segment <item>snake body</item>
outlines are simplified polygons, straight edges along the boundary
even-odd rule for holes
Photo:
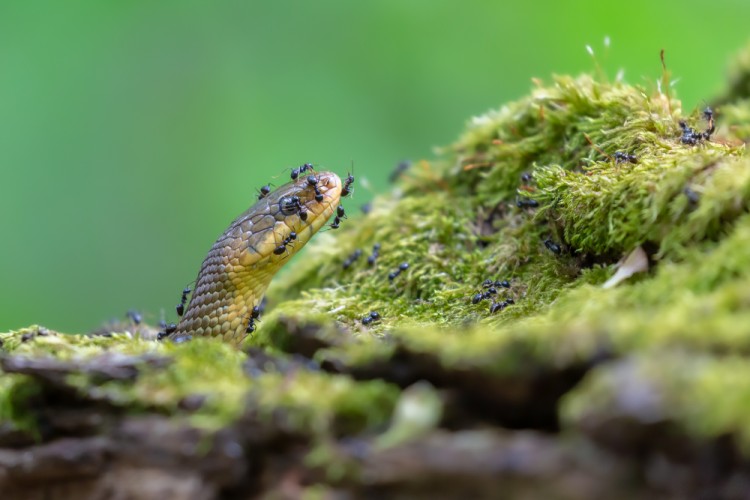
[[[169,337],[177,342],[196,336],[220,337],[237,345],[247,336],[246,329],[254,307],[258,306],[272,278],[294,253],[300,250],[320,228],[324,226],[339,204],[342,191],[342,182],[336,174],[331,172],[319,172],[314,175],[317,182],[313,185],[305,175],[278,188],[263,198],[235,219],[212,246],[202,264],[190,302],[176,329]]]

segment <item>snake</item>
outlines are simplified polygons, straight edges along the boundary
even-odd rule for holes
[[[190,301],[175,330],[168,337],[177,343],[195,337],[216,337],[238,346],[249,334],[247,327],[259,305],[273,277],[326,223],[339,205],[342,195],[342,181],[334,172],[321,171],[312,176],[304,176],[283,185],[261,198],[232,222],[214,243],[202,263]]]

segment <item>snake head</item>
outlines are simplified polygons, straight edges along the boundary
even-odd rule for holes
[[[234,220],[214,244],[203,262],[190,303],[175,332],[170,337],[174,340],[195,336],[220,336],[229,341],[238,342],[249,333],[254,310],[263,296],[272,278],[291,256],[301,249],[335,212],[339,204],[342,191],[342,180],[333,172],[320,172],[310,176],[299,176],[296,180],[280,187],[263,198]]]
[[[241,265],[259,267],[261,263],[282,261],[287,259],[306,244],[315,233],[322,228],[333,214],[340,202],[342,183],[338,176],[331,172],[319,172],[314,176],[318,181],[314,184],[310,183],[307,177],[298,179],[279,188],[240,217],[230,228],[235,227],[233,234],[246,242],[247,251],[242,253]]]

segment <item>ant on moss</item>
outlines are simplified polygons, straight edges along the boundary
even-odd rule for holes
[[[545,247],[552,252],[557,255],[559,255],[562,253],[562,249],[560,245],[552,240],[547,238],[544,242]]]
[[[378,322],[381,318],[380,314],[376,311],[371,311],[370,313],[361,319],[362,324],[364,325],[368,325],[373,322]]]
[[[516,197],[516,206],[519,208],[536,208],[539,206],[539,202],[534,199],[522,197]]]
[[[342,266],[344,270],[348,269],[356,260],[360,258],[363,253],[364,252],[360,249],[356,249],[352,254],[347,257]]]
[[[691,127],[690,128],[684,120],[679,121],[678,125],[682,131],[681,142],[684,144],[695,145],[704,140],[709,140],[715,131],[716,127],[715,121],[714,112],[708,105],[702,112],[704,118],[708,122],[706,130],[702,132],[699,132]]]
[[[614,154],[614,158],[616,163],[625,163],[629,162],[634,164],[638,162],[637,156],[620,151],[616,151]]]
[[[391,272],[388,276],[389,281],[392,281],[397,277],[404,271],[405,271],[409,268],[409,264],[408,262],[404,262],[399,265],[399,268],[395,271]]]
[[[500,302],[493,302],[490,306],[490,313],[493,314],[506,308],[506,307],[515,303],[516,302],[510,297]]]
[[[379,256],[379,253],[381,246],[379,243],[377,243],[373,245],[373,249],[372,254],[368,257],[367,261],[368,265],[373,266]]]

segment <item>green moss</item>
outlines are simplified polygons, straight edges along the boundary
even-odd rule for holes
[[[724,134],[731,140],[740,141],[746,143],[750,142],[750,97],[724,104],[719,108],[721,119],[721,123],[720,132]]]
[[[58,359],[66,360],[78,356],[98,353],[111,347],[122,349],[122,344],[130,345],[142,343],[144,341],[134,340],[127,334],[114,334],[106,336],[64,335],[38,325],[33,325],[29,327],[5,333],[0,333],[0,353],[27,354],[41,355],[46,354],[54,355]]]
[[[589,375],[579,389],[564,399],[562,414],[571,427],[601,425],[612,419],[626,419],[646,425],[669,423],[682,434],[708,440],[730,435],[736,438],[744,454],[750,454],[750,425],[747,416],[750,411],[750,366],[745,358],[737,356],[716,357],[677,351],[659,351],[598,368]]]
[[[599,83],[586,76],[577,79],[559,76],[551,87],[538,87],[528,98],[474,120],[469,129],[433,169],[438,180],[422,179],[407,188],[405,197],[379,199],[369,217],[359,218],[339,235],[339,244],[320,239],[305,261],[272,287],[270,297],[282,301],[307,290],[317,303],[311,310],[336,313],[336,320],[349,322],[373,309],[382,308],[402,326],[404,319],[437,324],[458,324],[479,318],[475,309],[465,307],[465,299],[487,277],[516,278],[530,302],[522,317],[555,299],[560,289],[575,281],[581,266],[574,258],[555,263],[541,243],[548,237],[579,254],[599,256],[612,262],[639,244],[657,244],[660,256],[681,258],[692,244],[721,237],[733,218],[746,211],[750,190],[750,170],[742,147],[707,141],[695,147],[680,143],[680,102],[672,101],[668,107],[663,96],[650,97],[643,89],[624,85]],[[367,253],[375,242],[383,245],[376,268],[366,266],[363,259],[346,271],[340,265],[357,247]],[[586,137],[609,155],[622,150],[638,156],[638,164],[611,162],[590,145]],[[512,206],[517,195],[536,199],[542,206],[535,215]],[[392,284],[385,277],[402,262],[410,262],[411,270]],[[536,185],[519,192],[519,175],[526,170],[532,172]],[[698,204],[688,198],[686,187],[701,197]],[[688,121],[698,129],[702,126],[697,117]],[[375,332],[392,327],[386,320]]]
[[[722,106],[728,103],[733,103],[750,97],[750,42],[733,57],[729,64],[726,90],[715,101],[718,105]]]
[[[579,366],[600,355],[625,356],[673,347],[697,353],[746,353],[750,336],[750,285],[749,236],[750,164],[741,144],[721,137],[692,146],[681,143],[680,118],[699,131],[706,126],[699,115],[682,117],[680,103],[633,86],[597,82],[586,76],[579,78],[557,77],[550,87],[537,87],[529,97],[473,120],[465,134],[435,163],[422,163],[400,191],[377,199],[372,214],[352,220],[340,234],[319,239],[304,260],[273,285],[270,296],[278,305],[271,317],[285,317],[285,325],[269,321],[253,343],[294,351],[290,344],[263,333],[265,327],[286,332],[289,324],[312,324],[307,333],[320,340],[316,359],[357,369],[394,363],[403,351],[432,358],[444,369],[503,377],[533,376],[540,370]],[[641,244],[649,249],[653,269],[610,290],[601,289],[619,258]],[[487,302],[470,303],[486,278],[511,280],[512,287],[497,298],[513,297],[515,304],[492,316]],[[610,159],[617,150],[638,156],[637,163],[618,163]],[[374,243],[381,243],[380,257],[374,267],[364,261]],[[538,200],[539,210],[515,207],[516,197]],[[386,276],[402,262],[410,262],[409,270],[391,282]],[[376,309],[384,320],[364,327],[360,318]],[[341,265],[356,248],[363,250],[363,257],[346,270]],[[555,255],[543,246],[547,237],[563,246],[562,255]],[[532,172],[533,180],[526,188],[519,179],[523,172]],[[733,112],[737,118],[748,112],[741,102]]]
[[[82,375],[71,378],[70,382],[86,392],[98,398],[103,398],[118,405],[135,409],[155,408],[174,414],[188,414],[180,410],[181,403],[189,396],[202,398],[198,409],[189,413],[191,422],[195,425],[210,428],[219,428],[236,419],[245,408],[245,396],[251,381],[243,373],[244,355],[232,347],[216,341],[199,339],[184,346],[168,343],[139,347],[132,347],[126,351],[133,354],[154,350],[170,358],[171,362],[164,367],[144,363],[135,381],[110,381],[98,385],[92,376]]]
[[[40,391],[40,387],[23,376],[3,373],[0,377],[0,428],[6,427],[5,431],[19,431],[28,433],[35,437],[38,437],[36,418],[34,412],[29,410],[28,402],[36,397]]]
[[[604,274],[596,270],[586,274],[591,281],[566,290],[542,314],[531,314],[503,322],[491,317],[471,328],[401,328],[390,333],[390,338],[412,352],[431,353],[439,358],[443,366],[453,368],[469,366],[491,373],[508,375],[521,372],[525,367],[571,365],[590,358],[604,347],[616,354],[650,350],[655,348],[672,347],[702,351],[747,353],[750,346],[750,255],[746,250],[750,244],[750,217],[743,215],[732,234],[720,242],[712,244],[703,252],[691,254],[684,261],[662,264],[651,275],[607,291],[596,284],[604,281]],[[350,347],[329,349],[326,355],[335,357],[354,366],[371,364],[388,358],[394,351],[393,342],[383,347],[360,343]],[[535,363],[528,366],[530,357]]]
[[[319,330],[322,344],[335,346],[320,354],[320,359],[334,358],[357,365],[385,359],[394,353],[393,342],[376,341],[387,331],[390,339],[412,351],[435,354],[448,366],[465,364],[503,373],[518,369],[515,346],[543,361],[572,362],[589,356],[604,343],[623,350],[670,343],[742,349],[741,334],[726,326],[744,319],[743,311],[726,306],[740,301],[744,277],[735,282],[704,276],[707,258],[714,274],[729,266],[746,273],[743,249],[750,188],[750,166],[742,147],[707,140],[694,147],[680,142],[680,103],[636,87],[598,82],[586,76],[578,78],[558,77],[550,87],[537,87],[530,97],[476,119],[456,144],[446,150],[446,157],[406,184],[404,195],[380,198],[369,216],[354,220],[339,236],[339,245],[320,239],[303,262],[272,287],[271,298],[281,302],[277,313],[300,323],[310,320],[323,327],[335,319],[345,330]],[[612,272],[612,264],[623,254],[644,243],[655,247],[658,266],[651,275],[606,291],[598,287]],[[511,291],[501,291],[499,298],[512,297],[516,304],[490,316],[487,300],[473,306],[471,299],[486,278],[511,280]],[[367,266],[364,256],[347,270],[341,265],[357,247],[367,253],[375,242],[382,245],[376,266]],[[599,152],[625,151],[638,157],[637,163],[615,163]],[[542,207],[535,212],[513,206],[517,195],[539,201]],[[567,252],[558,257],[543,247],[546,237],[559,242]],[[376,309],[384,321],[365,327],[358,319]],[[391,282],[386,277],[402,262],[409,262],[410,269]],[[521,172],[533,172],[533,184],[519,191]],[[285,349],[285,344],[261,335],[262,344]],[[697,117],[686,118],[695,129],[704,126]],[[704,331],[718,328],[722,333],[707,338]],[[602,262],[588,269],[586,262]]]
[[[169,359],[167,363],[153,362],[153,357],[136,358],[138,377],[103,381],[101,375],[94,370],[82,369],[67,376],[66,384],[77,389],[84,398],[107,402],[134,412],[154,411],[187,418],[192,425],[208,429],[219,429],[235,421],[251,405],[260,414],[270,419],[278,416],[280,411],[286,414],[288,427],[303,434],[330,432],[335,428],[361,430],[386,422],[398,394],[396,387],[380,382],[357,383],[348,377],[300,370],[288,375],[270,371],[254,378],[247,377],[244,366],[247,356],[232,346],[213,339],[197,339],[185,344],[147,342],[119,337],[104,339],[85,339],[73,336],[50,335],[21,343],[14,351],[15,355],[78,362],[82,367],[104,355],[156,355]],[[41,383],[26,375],[3,375],[0,390],[0,420],[6,420],[23,429],[34,429],[35,423],[25,403],[39,391]],[[199,402],[196,409],[184,404],[188,398]],[[22,332],[5,335],[13,342]]]
[[[399,392],[395,386],[378,381],[366,382],[355,382],[352,378],[323,373],[305,372],[300,371],[289,375],[281,374],[270,374],[257,378],[251,392],[251,396],[265,417],[278,419],[282,414],[287,427],[301,433],[327,434],[334,429],[341,434],[355,433],[381,426],[388,420]]]
[[[749,414],[742,399],[718,402],[722,389],[744,393],[744,384],[721,366],[724,356],[742,374],[739,358],[750,350],[750,163],[741,144],[750,107],[746,101],[725,102],[716,135],[695,145],[681,143],[680,119],[699,131],[707,126],[699,115],[684,116],[679,100],[622,83],[599,82],[586,75],[577,78],[557,77],[548,85],[538,83],[529,96],[472,120],[463,135],[434,162],[420,161],[397,189],[376,199],[371,214],[351,217],[341,229],[317,235],[302,258],[295,260],[269,288],[270,309],[242,348],[260,347],[272,355],[301,354],[331,369],[355,373],[358,378],[386,378],[407,385],[417,377],[450,386],[461,376],[476,398],[487,383],[486,391],[533,391],[533,384],[503,385],[507,381],[537,380],[540,373],[558,374],[571,367],[589,367],[594,360],[625,358],[650,365],[665,351],[678,350],[685,359],[700,358],[700,376],[691,374],[678,360],[665,364],[664,391],[677,391],[670,419],[681,422],[686,432],[706,437],[735,431]],[[126,354],[157,354],[173,360],[165,368],[144,363],[136,380],[102,382],[89,375],[75,375],[68,381],[81,391],[135,411],[156,411],[189,419],[193,424],[214,429],[234,421],[248,409],[270,423],[319,438],[310,460],[336,476],[351,474],[346,463],[339,464],[326,440],[334,436],[384,432],[401,391],[394,385],[297,368],[283,372],[269,367],[252,377],[245,373],[246,354],[219,342],[196,340],[181,345],[148,343],[125,336],[64,338],[52,334],[22,343],[22,331],[0,335],[5,350],[17,355],[50,355],[67,360],[87,359],[104,351]],[[570,393],[567,421],[573,425],[590,397],[604,402],[615,393],[604,364],[588,383]],[[600,287],[615,271],[616,261],[640,245],[649,253],[652,268],[608,290]],[[8,411],[14,397],[35,385],[19,375],[0,389],[0,412],[21,423],[26,416]],[[473,301],[486,279],[509,281],[487,300]],[[708,412],[716,404],[717,414],[701,418],[689,408],[689,392],[700,392],[698,407]],[[199,409],[182,410],[185,398],[197,395],[205,399]],[[489,303],[509,299],[514,303],[493,314]],[[615,162],[616,151],[635,155],[637,162]],[[377,310],[381,320],[364,325],[361,318]],[[357,248],[363,256],[346,268],[342,265]],[[374,265],[366,262],[375,244],[381,247]],[[547,248],[546,239],[560,246],[559,254]],[[405,262],[408,268],[390,277]]]

